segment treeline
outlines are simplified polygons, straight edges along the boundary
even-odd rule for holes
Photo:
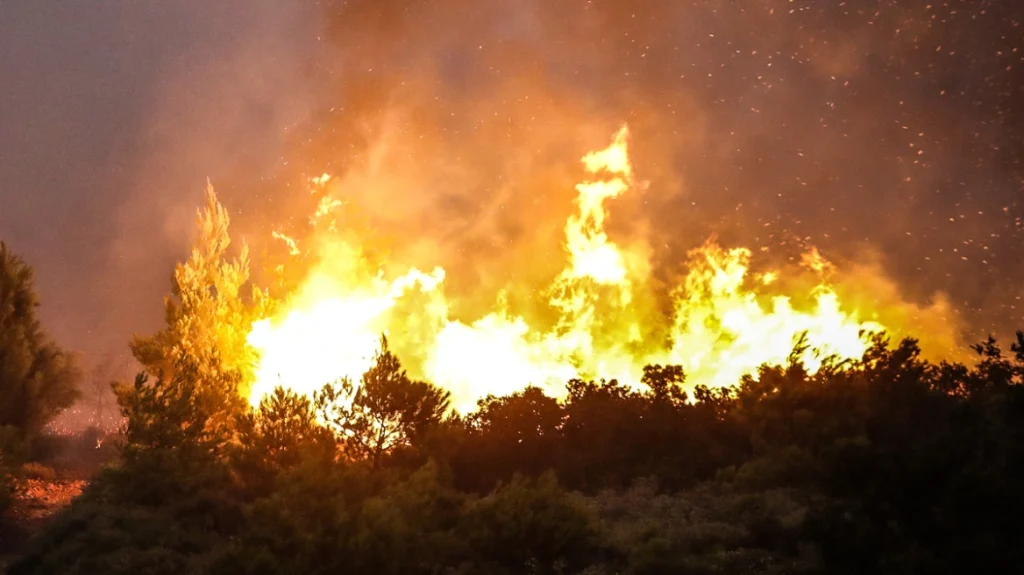
[[[85,494],[50,524],[8,572],[16,574],[324,573],[494,575],[785,573],[1007,573],[1024,563],[1024,393],[1024,335],[1018,334],[1006,354],[991,340],[977,346],[977,365],[925,363],[912,339],[893,346],[880,338],[858,362],[828,362],[812,375],[795,358],[785,367],[766,367],[728,389],[689,388],[678,366],[648,366],[637,390],[612,381],[570,381],[561,401],[530,387],[510,396],[485,398],[471,415],[451,417],[445,391],[409,378],[386,344],[360,382],[336,381],[310,398],[278,390],[253,410],[243,399],[254,357],[244,338],[254,318],[271,316],[275,298],[248,285],[247,251],[228,258],[228,216],[211,189],[196,221],[200,234],[188,260],[177,266],[161,332],[133,340],[131,350],[146,372],[115,390],[125,423],[117,461],[94,478]],[[0,385],[43,390],[67,371],[0,373]],[[9,326],[38,325],[23,312],[23,322],[0,323],[0,353],[18,339]],[[68,396],[57,395],[45,412],[31,421],[42,421]],[[0,275],[0,290],[19,283]],[[19,432],[21,442],[33,434],[30,425]]]
[[[509,396],[482,400],[476,413],[460,418],[446,415],[447,393],[408,377],[386,345],[358,387],[341,382],[308,399],[279,389],[256,409],[239,409],[230,395],[238,377],[206,371],[200,362],[180,360],[166,376],[122,388],[118,399],[127,422],[121,462],[98,477],[84,496],[53,524],[11,573],[589,573],[1011,573],[1024,559],[1020,518],[1024,509],[1024,334],[1018,334],[1007,355],[992,340],[978,346],[978,365],[928,364],[910,339],[894,347],[879,339],[859,362],[831,363],[811,375],[795,360],[785,367],[766,367],[729,389],[683,391],[686,374],[674,366],[648,366],[639,391],[611,382],[572,381],[562,402],[531,388]]]

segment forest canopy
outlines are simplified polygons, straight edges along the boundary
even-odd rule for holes
[[[1020,481],[1024,474],[1024,333],[1018,333],[1006,353],[993,338],[975,347],[976,364],[926,362],[913,338],[894,343],[878,334],[860,359],[826,360],[810,371],[798,343],[786,365],[767,365],[723,389],[687,385],[685,369],[675,365],[647,365],[639,386],[603,379],[571,379],[557,398],[536,387],[481,399],[470,413],[452,412],[446,390],[410,377],[386,338],[362,377],[329,382],[310,396],[280,386],[253,405],[244,401],[245,365],[224,360],[227,341],[211,333],[225,322],[247,321],[246,306],[259,305],[260,295],[238,302],[245,266],[224,263],[226,251],[196,249],[177,272],[165,329],[132,345],[149,372],[116,389],[124,424],[118,459],[94,478],[86,492],[47,527],[9,573],[441,573],[478,574],[835,573],[921,573],[996,572],[1023,559],[1018,518],[1024,510]],[[200,212],[203,240],[227,248],[216,232],[217,202],[211,191],[207,212]],[[27,277],[22,263],[14,259],[13,277]],[[39,327],[25,320],[8,325]]]

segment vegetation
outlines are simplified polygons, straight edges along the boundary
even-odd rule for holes
[[[71,355],[58,347],[43,330],[36,315],[39,300],[34,288],[33,269],[0,241],[0,435],[4,436],[0,449],[10,449],[11,433],[20,441],[31,441],[61,411],[74,403],[78,396],[77,384],[79,374]]]
[[[360,382],[376,399],[349,404],[359,423],[318,424],[318,415],[334,396],[327,389],[314,400],[280,390],[231,424],[237,439],[224,439],[193,423],[217,416],[218,404],[199,400],[188,382],[197,378],[194,369],[181,365],[173,377],[137,382],[136,392],[120,396],[128,426],[121,465],[106,470],[43,536],[11,573],[283,573],[287,572],[424,573],[924,573],[999,572],[1021,559],[1019,515],[1024,509],[1020,481],[1024,476],[1024,333],[1005,355],[993,340],[979,346],[977,366],[923,362],[912,339],[893,346],[879,339],[859,363],[829,366],[811,376],[800,364],[766,368],[729,390],[696,389],[690,401],[678,386],[684,376],[678,368],[651,366],[639,392],[613,382],[570,381],[566,400],[558,402],[535,389],[481,401],[477,412],[465,417],[440,418],[445,395],[428,384],[408,381],[395,357],[385,350]]]
[[[249,278],[248,249],[243,245],[237,258],[228,258],[231,241],[228,234],[229,216],[217,199],[212,186],[207,186],[206,207],[197,213],[198,237],[188,259],[175,267],[171,293],[165,300],[165,328],[150,336],[133,338],[130,347],[137,361],[152,375],[170,374],[185,361],[198,375],[230,373],[239,378],[238,385],[247,385],[245,379],[255,358],[245,339],[252,321],[263,314],[268,304],[260,290],[252,290],[249,298],[243,298],[243,289]],[[225,404],[224,409],[233,409]]]
[[[0,516],[1,518],[14,501],[15,486],[13,470],[10,465],[6,460],[2,452],[0,452]]]
[[[451,416],[445,391],[410,378],[386,342],[361,381],[332,383],[310,398],[279,388],[252,409],[244,403],[246,369],[229,351],[240,344],[235,329],[261,301],[258,292],[243,306],[237,298],[246,276],[244,259],[226,263],[225,214],[210,191],[207,211],[200,213],[201,241],[215,247],[194,250],[188,264],[178,267],[165,329],[132,345],[148,372],[116,390],[124,425],[117,463],[100,471],[83,495],[47,526],[10,570],[10,574],[335,573],[489,575],[787,573],[999,573],[1024,562],[1024,490],[1024,332],[1004,351],[991,339],[977,346],[974,366],[922,361],[915,340],[892,343],[879,337],[858,362],[828,362],[812,375],[799,361],[800,348],[785,367],[765,367],[728,389],[688,388],[680,366],[647,366],[639,390],[611,381],[569,381],[562,401],[531,387],[504,397],[487,397],[468,416]],[[0,462],[0,509],[10,497],[10,464],[28,427],[9,423],[0,433]],[[46,475],[46,467],[29,466],[35,476]]]
[[[33,269],[0,241],[0,571],[11,548],[17,545],[22,533],[9,520],[17,499],[25,497],[25,480],[52,481],[56,476],[55,470],[34,461],[51,455],[53,445],[52,437],[44,429],[66,408],[73,404],[79,396],[78,383],[80,376],[74,357],[55,344],[42,327],[37,316],[39,298],[35,291]]]

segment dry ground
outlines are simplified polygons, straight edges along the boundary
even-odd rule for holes
[[[5,566],[15,559],[29,539],[45,524],[47,520],[81,494],[87,484],[86,480],[70,478],[57,478],[51,481],[36,479],[28,479],[21,482],[18,488],[17,500],[8,512],[0,528],[0,573],[5,572]]]

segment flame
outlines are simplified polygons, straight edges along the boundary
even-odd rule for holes
[[[439,268],[428,274],[414,268],[404,275],[389,281],[380,275],[362,282],[346,281],[347,273],[329,273],[328,267],[315,270],[297,294],[288,313],[279,319],[269,318],[254,322],[247,341],[261,353],[249,399],[253,405],[280,384],[304,394],[310,394],[327,383],[346,377],[356,380],[367,368],[380,343],[380,335],[389,328],[389,316],[398,301],[411,291],[430,292],[436,289],[444,279],[444,271]],[[339,261],[359,261],[360,256],[347,245],[339,244],[330,248]]]
[[[861,320],[855,310],[846,309],[825,276],[832,266],[814,249],[804,256],[803,265],[817,274],[818,285],[801,294],[770,293],[780,282],[780,271],[750,274],[751,251],[743,248],[725,249],[712,240],[689,253],[689,273],[673,293],[670,313],[659,313],[649,290],[648,263],[642,249],[623,248],[606,234],[607,204],[638,187],[629,158],[628,129],[623,125],[609,147],[581,158],[588,179],[577,185],[576,210],[564,225],[566,266],[553,280],[545,296],[553,321],[516,314],[501,293],[492,313],[466,321],[453,317],[444,292],[445,271],[438,267],[428,274],[414,268],[392,278],[370,263],[359,245],[340,238],[332,221],[324,236],[314,238],[317,263],[277,315],[255,322],[247,340],[260,354],[249,401],[255,404],[278,384],[306,394],[344,376],[355,380],[368,368],[383,332],[413,374],[451,391],[455,410],[468,411],[486,394],[507,394],[532,383],[557,396],[564,394],[564,382],[575,377],[605,377],[634,383],[647,363],[683,365],[690,384],[731,385],[763,364],[782,364],[789,358],[795,342],[804,334],[810,347],[800,357],[812,372],[822,365],[822,357],[859,358],[868,347],[870,333],[884,330],[882,323]],[[326,173],[311,182],[323,194],[311,221],[320,221],[344,205],[325,191],[331,177]],[[296,254],[298,242],[275,232]]]
[[[752,252],[743,248],[726,250],[711,241],[691,253],[691,270],[683,286],[676,294],[671,349],[668,354],[669,362],[682,365],[689,377],[714,388],[734,384],[745,374],[766,363],[777,365],[785,363],[793,350],[795,340],[805,333],[808,347],[799,358],[811,372],[817,371],[825,357],[858,358],[866,351],[869,334],[885,331],[882,325],[874,321],[860,322],[855,314],[844,312],[835,291],[821,283],[811,290],[813,304],[806,310],[797,310],[787,295],[770,296],[770,305],[762,304],[755,292],[744,289]],[[815,269],[822,269],[826,263],[815,250]]]
[[[587,171],[595,174],[605,171],[613,177],[609,179],[585,182],[577,185],[579,213],[571,215],[566,225],[566,247],[570,254],[570,266],[565,273],[565,278],[590,278],[601,284],[622,284],[626,279],[626,271],[621,253],[615,244],[610,242],[604,230],[605,214],[603,204],[605,200],[615,198],[628,190],[632,169],[628,159],[626,139],[629,130],[624,126],[616,135],[611,146],[604,150],[588,154],[582,160]]]

